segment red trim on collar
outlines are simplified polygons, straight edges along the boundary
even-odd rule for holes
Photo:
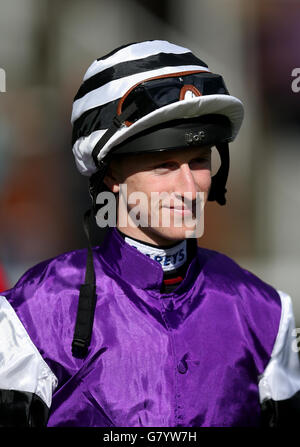
[[[177,277],[169,279],[165,279],[163,280],[164,284],[168,285],[173,284],[175,284],[180,282],[184,279],[180,276]]]

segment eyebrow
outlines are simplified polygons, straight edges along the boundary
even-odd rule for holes
[[[167,151],[163,151],[162,156],[157,158],[155,157],[149,159],[149,164],[158,164],[163,162],[167,160],[170,160],[176,158],[176,150],[173,151],[171,150]],[[193,153],[190,154],[189,160],[192,160],[198,158],[198,157],[203,155],[207,155],[211,153],[211,147],[201,147],[193,150]]]

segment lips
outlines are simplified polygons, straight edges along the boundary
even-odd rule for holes
[[[181,207],[177,206],[175,207],[170,207],[170,209],[178,210],[182,211],[187,210],[188,212],[189,209],[185,207],[183,207],[179,206]]]
[[[177,212],[190,213],[192,212],[190,209],[186,208],[169,208],[172,210]]]
[[[195,214],[196,210],[196,203],[192,201],[187,202],[189,203],[182,203],[170,205],[171,204],[167,203],[164,206],[163,204],[163,208],[170,210],[177,213],[188,214]]]
[[[169,210],[175,212],[173,213],[178,213],[186,215],[192,215],[192,210],[188,208],[184,207],[167,207]]]

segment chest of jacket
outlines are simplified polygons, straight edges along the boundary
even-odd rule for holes
[[[54,393],[49,425],[120,426],[218,426],[257,425],[259,420],[258,373],[257,355],[249,342],[247,323],[242,305],[224,294],[202,289],[196,285],[191,291],[178,299],[163,297],[159,299],[144,291],[126,290],[127,295],[121,292],[106,297],[96,310],[92,349],[91,353],[74,374]]]

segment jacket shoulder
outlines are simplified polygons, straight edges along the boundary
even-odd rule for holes
[[[251,349],[257,350],[257,344],[261,345],[262,358],[264,358],[264,364],[260,366],[262,370],[273,348],[276,337],[277,337],[282,310],[282,304],[279,292],[276,288],[264,281],[255,274],[239,265],[238,263],[225,254],[212,250],[204,249],[203,254],[205,258],[203,265],[203,271],[206,283],[212,294],[220,295],[222,302],[226,301],[226,305],[239,315],[241,324],[247,339],[251,345]]]
[[[76,309],[79,294],[80,286],[84,281],[87,251],[85,248],[64,253],[50,259],[45,260],[35,265],[25,272],[17,282],[15,286],[1,294],[5,297],[15,311],[30,335],[33,339],[36,331],[34,328],[43,327],[43,330],[53,325],[63,332],[68,325],[73,323],[72,316]],[[65,324],[61,326],[57,324],[61,319],[60,315],[64,315]]]
[[[27,293],[35,293],[37,289],[43,286],[45,286],[50,293],[52,289],[51,285],[55,285],[59,281],[62,286],[71,286],[75,287],[81,284],[84,280],[87,251],[86,249],[79,249],[63,253],[55,257],[44,260],[28,269],[19,279],[13,287],[1,294],[13,298],[12,294],[20,293],[22,289]]]
[[[238,290],[243,297],[251,296],[251,292],[260,292],[264,295],[266,294],[273,298],[280,305],[280,299],[279,294],[275,287],[265,281],[254,273],[240,265],[240,264],[227,255],[218,251],[204,248],[198,248],[198,255],[201,260],[202,257],[202,264],[204,272],[212,275],[216,287],[221,287],[221,290],[228,289],[228,292],[235,292]]]

